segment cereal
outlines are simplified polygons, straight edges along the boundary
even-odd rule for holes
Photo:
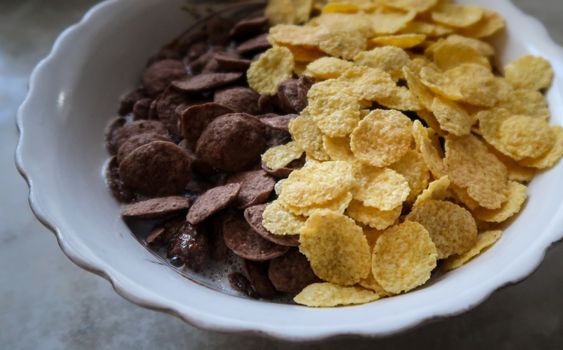
[[[299,233],[306,219],[293,214],[286,209],[284,207],[279,201],[274,201],[266,207],[261,218],[263,219],[262,224],[269,232],[275,235],[295,235]]]
[[[437,255],[436,247],[432,241],[428,232],[422,225],[414,222],[407,221],[392,227],[383,232],[377,241],[374,248],[372,258],[372,272],[375,279],[383,289],[394,294],[408,291],[425,283],[430,277],[431,271],[436,267]]]
[[[292,25],[282,25],[284,24],[275,26],[270,29],[268,38],[274,45],[284,46],[291,45],[289,46],[310,47],[318,47],[318,35],[319,31],[318,28],[312,27]]]
[[[415,11],[409,9],[407,12],[399,12],[377,13],[373,13],[369,16],[372,22],[372,29],[375,34],[382,35],[387,35],[396,33],[403,28],[410,22],[414,19],[416,15]]]
[[[380,36],[370,39],[369,44],[373,46],[393,46],[398,47],[404,49],[412,48],[417,46],[426,40],[426,35],[422,34],[397,34],[395,35]]]
[[[405,25],[398,33],[415,33],[427,35],[429,37],[440,37],[452,33],[453,29],[447,26],[441,25],[439,24],[426,22],[417,20],[413,20]]]
[[[412,139],[411,132],[411,126],[412,122],[402,113],[398,111],[388,110],[374,110],[362,119],[351,135],[351,149],[356,158],[368,164],[378,167],[383,167],[391,164],[399,160],[406,154],[410,147]]]
[[[466,110],[456,103],[437,96],[433,100],[431,107],[431,109],[442,130],[446,131],[457,136],[462,136],[470,133],[472,125],[474,124],[475,120]]]
[[[227,179],[227,183],[240,183],[241,187],[234,204],[237,208],[242,209],[255,205],[264,203],[269,199],[270,195],[273,191],[274,187],[276,181],[263,170],[253,170],[231,175]]]
[[[514,90],[510,90],[510,92],[500,97],[498,102],[497,107],[508,110],[511,114],[518,115],[523,115],[547,120],[550,116],[550,113],[545,96],[536,90],[528,89],[518,89]]]
[[[524,166],[529,167],[540,169],[544,169],[552,167],[556,165],[559,160],[563,157],[563,128],[559,126],[552,126],[552,130],[556,135],[556,140],[554,146],[546,153],[540,157],[533,159],[524,159],[520,161],[520,164]]]
[[[377,68],[372,68],[365,66],[354,66],[343,73],[340,80],[343,82],[343,86],[348,90],[357,98],[361,100],[372,101],[378,101],[385,98],[389,98],[393,91],[398,90],[390,75],[382,70]]]
[[[518,58],[504,67],[505,79],[516,88],[524,88],[538,90],[548,88],[552,82],[554,73],[550,63],[542,57],[529,55]]]
[[[294,247],[299,245],[299,234],[289,235],[275,235],[270,232],[264,227],[262,223],[263,219],[263,213],[267,206],[267,204],[260,204],[253,206],[249,207],[244,210],[244,217],[247,222],[254,231],[267,240],[279,245],[286,246]]]
[[[555,142],[555,136],[548,124],[545,120],[541,119],[518,115],[508,117],[508,118],[502,122],[498,130],[499,142],[503,148],[498,150],[516,160],[520,160],[524,158],[535,158],[540,156],[552,148]]]
[[[476,23],[482,18],[484,14],[482,8],[475,6],[468,5],[448,4],[442,4],[432,11],[431,15],[433,20],[441,24],[453,27],[464,28]]]
[[[432,131],[425,128],[422,125],[419,121],[414,121],[412,131],[417,148],[421,154],[424,161],[434,177],[439,178],[447,174],[440,148],[437,139]]]
[[[262,156],[262,161],[264,165],[268,168],[272,170],[277,170],[285,167],[294,161],[302,157],[303,150],[297,142],[293,141],[283,145],[278,146],[268,149]]]
[[[253,230],[244,219],[236,216],[230,216],[223,222],[223,233],[226,246],[235,254],[245,259],[256,261],[263,261],[270,260],[283,255],[289,250],[289,247],[278,245],[265,239]]]
[[[370,250],[366,239],[361,228],[355,224],[353,220],[343,215],[328,211],[317,211],[310,216],[301,230],[300,241],[300,250],[310,262],[313,270],[317,276],[326,281],[346,286],[355,284],[368,275],[370,266]]]
[[[285,113],[299,113],[303,111],[307,105],[307,95],[313,83],[308,78],[302,77],[298,79],[291,79],[284,81],[279,85],[277,94],[276,95],[276,105]]]
[[[228,88],[216,91],[214,95],[214,103],[224,106],[236,112],[245,112],[253,115],[261,113],[258,102],[260,95],[251,89],[243,87],[236,87],[232,88]]]
[[[186,68],[182,61],[171,59],[164,59],[156,62],[147,67],[143,73],[142,82],[145,89],[150,96],[156,96],[165,90],[172,81],[178,80],[186,77],[187,75]]]
[[[182,91],[189,93],[195,93],[203,91],[210,90],[223,86],[230,84],[238,80],[242,77],[242,73],[208,73],[204,74],[200,74],[183,80],[177,80],[172,83],[174,87]]]
[[[502,203],[506,201],[508,193],[508,186],[507,169],[493,154],[488,151],[486,146],[474,136],[469,135],[461,137],[447,137],[445,145],[446,151],[446,156],[444,161],[451,181],[458,186],[467,190],[468,195],[475,200],[482,206],[489,209],[496,209],[500,207]]]
[[[482,38],[489,37],[505,28],[505,23],[501,16],[497,13],[493,11],[487,9],[483,9],[483,15],[481,19],[476,23],[468,27],[461,29],[460,33],[466,36],[476,38]]]
[[[322,57],[308,64],[304,74],[306,76],[320,80],[330,79],[333,78],[337,78],[345,72],[345,71],[353,66],[353,63],[345,60],[333,57]]]
[[[477,234],[477,228],[476,223],[469,211],[451,202],[436,200],[426,200],[415,206],[406,218],[406,220],[417,222],[424,226],[429,233],[432,240],[436,246],[438,254],[438,259],[443,259],[455,254],[462,254],[469,250],[475,243]]]
[[[352,174],[351,167],[348,163],[340,161],[327,161],[327,162],[312,164],[296,171],[292,172],[283,185],[282,191],[279,197],[281,201],[293,206],[302,207],[312,206],[316,204],[321,204],[329,201],[350,190],[352,183]]]
[[[385,211],[380,210],[374,207],[365,206],[362,202],[354,200],[348,206],[346,214],[359,223],[379,230],[383,230],[394,224],[398,219],[401,213],[402,206],[400,205],[391,210]]]
[[[341,29],[337,31],[332,30],[328,31],[322,31],[318,36],[318,41],[319,49],[328,54],[334,57],[337,57],[345,59],[352,59],[361,51],[365,50],[367,47],[367,41],[365,37],[361,32],[353,31],[345,31]]]
[[[241,189],[241,183],[233,183],[213,188],[205,192],[205,193],[198,197],[189,210],[186,218],[188,222],[194,225],[199,224],[214,214],[225,208],[235,201]]]
[[[361,52],[354,58],[354,62],[357,64],[380,69],[391,75],[394,80],[397,80],[403,77],[402,72],[403,67],[408,66],[410,62],[410,59],[408,55],[403,49],[392,46],[377,47],[369,51],[365,51]]]
[[[323,136],[317,125],[311,116],[303,112],[300,116],[290,122],[289,129],[292,136],[295,141],[307,154],[307,156],[311,157],[320,161],[329,159],[329,157],[326,153],[323,146]]]
[[[428,110],[432,110],[432,105],[434,98],[433,93],[423,84],[418,76],[411,70],[407,67],[403,67],[403,74],[407,82],[410,92],[416,97],[418,101],[424,108]]]
[[[342,214],[347,209],[349,205],[352,200],[353,196],[351,192],[346,192],[333,199],[323,203],[304,207],[300,207],[291,205],[284,203],[285,208],[290,212],[295,215],[302,216],[309,216],[315,211],[320,209],[325,210],[331,211]]]
[[[313,4],[313,0],[269,0],[264,14],[269,18],[271,24],[292,24],[303,23],[309,19]]]
[[[308,286],[301,291],[298,295],[294,297],[294,301],[299,304],[311,307],[332,307],[342,305],[362,304],[374,301],[380,299],[379,295],[369,290],[359,287],[353,286],[347,287],[329,283],[316,283]]]
[[[118,162],[120,162],[126,158],[129,154],[139,147],[147,144],[154,141],[172,142],[171,138],[159,134],[154,132],[147,132],[143,133],[129,137],[119,148],[116,157]]]
[[[268,40],[268,34],[262,34],[243,42],[236,47],[236,52],[241,55],[250,55],[254,53],[260,52],[267,49],[272,46]]]
[[[493,210],[482,208],[478,208],[472,212],[475,216],[475,217],[482,221],[499,223],[506,220],[519,212],[527,198],[527,187],[517,182],[511,181],[508,187],[508,200],[498,209]]]
[[[151,199],[126,205],[122,207],[121,213],[122,217],[140,219],[159,219],[171,215],[187,211],[191,204],[189,200],[180,196],[172,196],[168,197]]]
[[[184,110],[181,114],[180,118],[182,134],[187,143],[189,148],[194,149],[200,136],[207,126],[215,119],[220,116],[234,112],[231,108],[215,103],[205,103],[192,106]]]
[[[282,47],[275,47],[262,54],[258,60],[252,63],[247,73],[248,82],[250,87],[259,93],[267,95],[273,95],[277,93],[279,84],[285,80],[291,78],[295,64],[294,62],[293,55],[289,49]]]
[[[424,12],[428,10],[437,4],[439,0],[383,0],[382,3],[390,7],[408,11],[409,10],[414,10],[418,12]]]
[[[448,195],[448,190],[450,186],[450,181],[447,175],[435,180],[429,184],[427,188],[417,197],[415,202],[413,206],[416,206],[427,200],[441,200],[445,199]]]
[[[350,161],[354,159],[354,156],[350,148],[350,137],[345,137],[335,138],[333,137],[323,136],[323,144],[325,152],[329,155],[330,159],[335,160],[339,160]]]
[[[389,211],[399,206],[407,199],[410,192],[408,181],[404,176],[393,170],[386,168],[375,168],[367,166],[361,166],[356,172],[353,193],[354,199],[361,201],[364,205],[376,208],[383,211]]]
[[[390,166],[391,168],[396,171],[407,179],[410,188],[410,192],[406,202],[413,202],[422,191],[427,187],[430,176],[428,168],[421,154],[414,150],[409,150],[399,161]]]
[[[268,263],[258,261],[244,260],[242,268],[243,268],[243,273],[247,278],[251,284],[253,289],[258,296],[264,298],[271,298],[276,295],[276,291],[273,285],[270,281],[267,273],[268,267]]]
[[[451,42],[445,41],[436,45],[432,51],[432,54],[434,61],[439,68],[446,70],[453,68],[461,64],[478,64],[490,69],[490,64],[487,58],[480,53],[477,49],[464,43],[458,42]]]
[[[268,270],[268,276],[277,291],[292,293],[298,293],[311,284],[319,281],[312,270],[308,261],[307,258],[296,249],[292,249],[282,256],[274,259],[270,262]]]
[[[401,86],[397,86],[392,89],[387,96],[378,98],[376,100],[379,104],[383,106],[391,109],[395,109],[403,111],[418,111],[422,108],[413,94],[406,88]]]
[[[461,255],[456,255],[452,256],[445,261],[443,266],[445,270],[452,270],[460,267],[464,265],[469,261],[479,255],[499,240],[502,235],[502,231],[498,230],[493,230],[480,233],[477,237],[477,241],[475,245],[467,252]]]

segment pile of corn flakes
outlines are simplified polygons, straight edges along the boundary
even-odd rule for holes
[[[550,63],[541,57],[525,56],[505,65],[500,76],[494,69],[495,48],[486,40],[504,29],[504,21],[498,13],[480,7],[435,0],[343,0],[323,1],[270,0],[266,12],[272,24],[268,39],[274,47],[253,63],[248,73],[249,86],[261,93],[272,95],[282,81],[295,74],[313,79],[315,83],[308,93],[308,107],[290,123],[292,142],[268,150],[263,156],[263,163],[274,171],[305,155],[307,164],[276,185],[278,197],[263,213],[263,225],[274,235],[300,234],[300,250],[308,259],[315,274],[325,282],[309,285],[294,299],[296,303],[314,307],[360,304],[410,291],[426,283],[439,263],[447,270],[460,267],[501,239],[499,227],[522,209],[527,197],[527,184],[537,172],[554,166],[563,155],[563,127],[548,124],[550,112],[543,94],[552,82],[553,72]]]

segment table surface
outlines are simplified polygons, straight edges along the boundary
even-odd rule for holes
[[[539,269],[524,282],[500,290],[478,307],[458,317],[436,321],[405,333],[382,339],[341,338],[317,343],[293,344],[262,338],[214,333],[194,328],[171,316],[141,308],[128,302],[117,295],[106,281],[75,266],[62,254],[53,235],[34,218],[27,204],[27,187],[15,168],[13,160],[17,134],[15,123],[16,110],[26,93],[29,74],[38,61],[47,54],[56,36],[67,26],[78,20],[96,0],[0,0],[0,312],[0,347],[6,349],[171,349],[184,348],[211,349],[229,347],[236,349],[257,348],[282,349],[335,349],[343,347],[366,349],[432,348],[457,349],[493,348],[498,349],[563,349],[563,243],[551,248]],[[541,20],[558,43],[563,45],[563,3],[559,0],[513,0],[519,7]]]

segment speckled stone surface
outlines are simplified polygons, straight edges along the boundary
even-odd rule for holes
[[[383,339],[369,339],[343,338],[320,343],[293,344],[260,338],[212,333],[196,329],[171,316],[140,308],[120,298],[106,281],[75,266],[60,251],[53,236],[35,220],[27,204],[27,187],[13,165],[13,154],[17,138],[15,119],[16,109],[25,96],[28,77],[35,64],[46,55],[58,33],[75,21],[96,1],[90,0],[0,0],[0,349],[162,349],[342,349],[505,349],[563,349],[563,243],[553,247],[539,269],[525,281],[497,292],[480,306],[458,317],[435,321],[403,334]],[[523,10],[543,21],[556,41],[563,45],[563,0],[513,0]]]

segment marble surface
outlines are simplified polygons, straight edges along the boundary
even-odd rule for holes
[[[126,301],[117,295],[106,281],[75,266],[60,251],[53,236],[35,220],[28,207],[26,185],[15,169],[13,157],[17,136],[14,113],[26,94],[28,77],[33,67],[48,51],[59,32],[78,19],[96,0],[0,0],[0,348],[13,350],[26,349],[217,349],[227,347],[237,349],[335,349],[344,347],[362,349],[400,349],[404,348],[465,349],[485,348],[506,349],[563,349],[563,243],[552,247],[538,270],[524,282],[500,290],[478,307],[458,317],[435,321],[403,334],[383,339],[342,338],[319,343],[293,344],[260,338],[213,333],[196,329],[171,316],[143,309]],[[522,9],[543,21],[556,41],[563,45],[563,2],[559,0],[513,0]]]

